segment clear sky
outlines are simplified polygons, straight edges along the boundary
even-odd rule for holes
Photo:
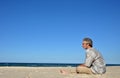
[[[0,62],[21,62],[42,63],[80,63],[84,62],[85,56],[85,50],[81,47],[82,39],[85,37],[89,37],[93,39],[94,44],[94,48],[98,49],[102,54],[107,64],[108,63],[120,64],[120,1],[118,0],[0,0]]]

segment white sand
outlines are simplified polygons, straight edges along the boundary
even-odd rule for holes
[[[68,70],[71,71],[75,71],[75,67],[0,67],[0,78],[120,78],[120,66],[110,66],[112,67],[107,67],[107,71],[106,74],[101,75],[103,76],[99,75],[92,75],[82,74],[78,74],[72,73],[74,74],[69,74],[65,75],[61,74],[59,70],[62,69]]]

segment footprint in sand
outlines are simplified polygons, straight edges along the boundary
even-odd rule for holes
[[[30,75],[32,73],[30,73],[27,75],[28,76],[24,78],[31,78]]]

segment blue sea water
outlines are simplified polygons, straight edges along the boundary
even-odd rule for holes
[[[7,66],[11,67],[12,66],[16,66],[29,67],[70,67],[68,66],[72,67],[75,67],[79,65],[80,64],[75,63],[77,64],[73,63],[0,63],[0,66]],[[120,64],[107,64],[107,66],[120,66]]]

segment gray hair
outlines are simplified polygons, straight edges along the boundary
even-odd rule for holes
[[[92,39],[88,38],[84,38],[83,41],[86,41],[89,45],[90,46],[92,47],[93,46],[93,42]]]

